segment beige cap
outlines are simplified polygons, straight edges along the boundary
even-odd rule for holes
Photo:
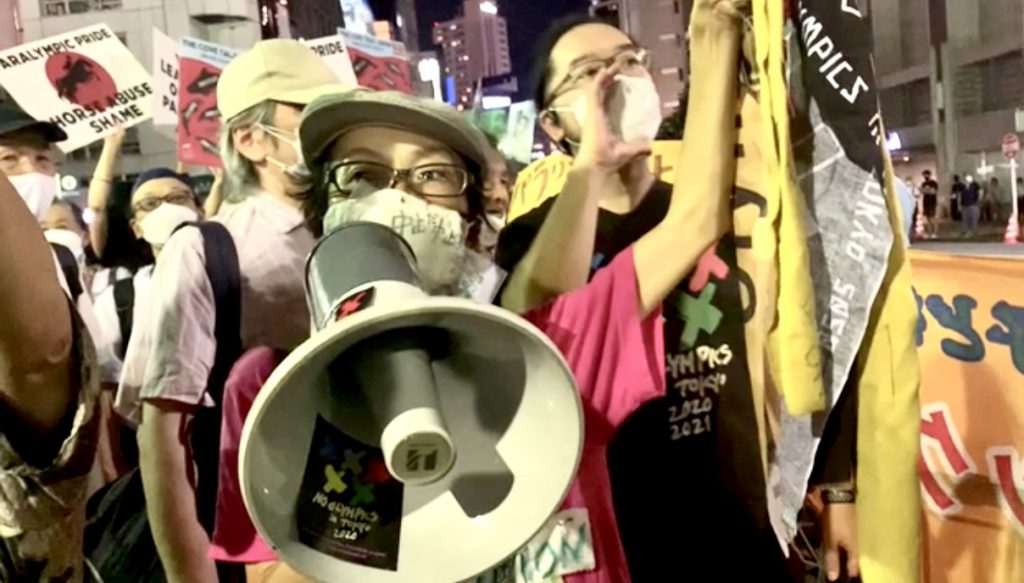
[[[299,132],[304,158],[310,163],[316,163],[323,153],[339,136],[359,126],[372,125],[390,126],[424,135],[439,141],[478,166],[478,171],[486,167],[489,145],[484,135],[469,120],[465,114],[446,104],[393,91],[354,90],[342,93],[324,94],[309,105],[304,112]]]
[[[344,91],[353,87],[342,84],[325,62],[311,49],[298,41],[289,39],[272,39],[258,42],[249,50],[237,56],[223,70],[217,85],[218,108],[223,120],[228,120],[248,109],[265,101],[270,100],[301,105],[307,105],[320,95],[331,92]]]

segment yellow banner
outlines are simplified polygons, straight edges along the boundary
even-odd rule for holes
[[[917,338],[922,369],[921,408],[921,453],[919,467],[928,534],[924,539],[925,581],[932,583],[1024,583],[1024,453],[1024,261],[972,258],[916,252],[911,255],[919,315]]]
[[[510,199],[509,220],[513,220],[535,208],[548,198],[560,192],[565,182],[567,174],[572,165],[572,158],[562,154],[555,154],[536,161],[519,173]],[[648,165],[657,178],[669,183],[674,182],[675,174],[674,166],[679,154],[680,141],[656,141]]]

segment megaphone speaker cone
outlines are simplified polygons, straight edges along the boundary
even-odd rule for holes
[[[486,572],[522,548],[557,510],[573,482],[582,450],[583,416],[573,377],[553,343],[526,321],[499,308],[454,298],[432,298],[405,293],[405,300],[373,304],[327,326],[293,352],[275,371],[254,402],[243,431],[239,468],[244,500],[256,527],[281,560],[313,580],[370,583],[456,583]],[[408,284],[388,281],[361,288],[377,298],[399,298]]]

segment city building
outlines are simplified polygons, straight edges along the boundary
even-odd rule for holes
[[[344,26],[346,29],[360,34],[373,35],[373,24],[375,21],[375,16],[370,6],[366,0],[340,0],[343,13]]]
[[[410,52],[410,72],[412,79],[414,91],[417,96],[443,101],[443,94],[440,62],[435,51],[421,51],[419,52]]]
[[[152,63],[152,28],[158,28],[173,38],[194,37],[233,47],[248,48],[261,37],[256,3],[245,0],[0,0],[0,49],[103,22],[109,26],[148,70]],[[155,166],[175,166],[175,137],[159,132],[148,122],[128,130],[119,167],[120,174],[131,175]],[[76,177],[81,185],[87,184],[103,144],[99,143],[69,153],[61,172]]]
[[[433,34],[434,43],[442,48],[444,60],[443,75],[445,79],[447,101],[460,109],[472,108],[479,81],[485,78],[508,74],[512,70],[505,19],[498,14],[498,6],[496,0],[466,0],[462,7],[460,16],[451,20],[435,24]]]
[[[419,38],[418,17],[415,6],[415,0],[397,0],[395,21],[399,32],[398,39],[406,46],[410,53],[415,53],[421,50]]]
[[[641,46],[651,52],[651,73],[662,101],[663,112],[666,116],[679,106],[679,96],[684,91],[687,77],[688,55],[685,34],[693,0],[592,0],[590,11],[592,15],[602,19],[628,34]]]
[[[312,39],[335,35],[339,27],[343,27],[344,22],[341,4],[338,0],[276,0],[277,4],[285,9],[288,16],[290,38]]]
[[[913,175],[919,182],[922,169],[935,170],[945,195],[953,174],[995,175],[1004,184],[1009,184],[1009,172],[999,151],[1003,135],[1024,131],[1014,118],[1018,108],[1024,107],[1024,21],[1020,0],[872,0],[868,5],[875,41],[875,58],[882,111],[898,176]]]

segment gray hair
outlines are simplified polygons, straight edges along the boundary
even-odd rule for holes
[[[261,124],[272,126],[277,103],[273,101],[264,101],[245,110],[226,121],[221,130],[220,155],[224,165],[225,199],[230,202],[239,202],[260,189],[259,177],[253,162],[240,154],[235,147],[233,137],[235,131]]]

